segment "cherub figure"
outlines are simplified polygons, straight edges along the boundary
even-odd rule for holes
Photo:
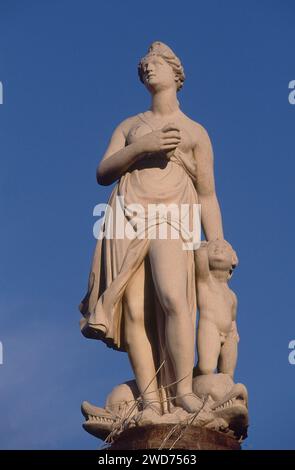
[[[237,298],[235,294],[228,286],[228,280],[231,278],[233,270],[239,262],[236,254],[232,247],[227,241],[217,239],[206,242],[202,242],[200,247],[195,254],[197,277],[197,286],[199,318],[197,337],[198,365],[197,363],[196,375],[209,374],[215,373],[216,368],[220,373],[228,374],[233,378],[237,360],[237,344],[239,340],[236,322]]]

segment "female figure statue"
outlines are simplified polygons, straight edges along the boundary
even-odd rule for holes
[[[131,239],[127,237],[98,240],[90,276],[88,292],[79,307],[84,317],[81,321],[82,332],[87,337],[103,340],[110,347],[128,352],[144,407],[151,408],[160,414],[168,408],[167,399],[191,413],[200,409],[201,401],[192,391],[192,374],[194,363],[196,313],[195,250],[184,250],[182,237],[152,238],[146,237]],[[148,204],[187,204],[191,212],[197,203],[201,205],[201,224],[207,240],[223,239],[221,214],[215,191],[212,150],[208,134],[201,125],[193,121],[180,110],[177,94],[183,84],[185,77],[180,60],[169,47],[160,42],[154,42],[139,65],[139,77],[151,95],[151,106],[149,110],[126,119],[115,129],[105,154],[97,169],[98,184],[107,185],[117,181],[109,201],[113,217],[120,209],[116,201],[119,195],[124,202],[122,209],[126,224],[129,220],[124,209],[131,204],[140,204],[147,214]],[[165,365],[156,374],[163,360]]]

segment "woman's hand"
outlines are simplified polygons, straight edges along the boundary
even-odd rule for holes
[[[177,147],[181,140],[180,133],[180,129],[176,125],[172,124],[167,124],[161,129],[154,131],[143,136],[138,140],[138,142],[142,148],[142,153],[150,153],[163,152],[168,153],[173,150]]]
[[[107,185],[111,184],[119,178],[127,171],[127,169],[143,156],[148,153],[152,154],[158,152],[160,155],[164,153],[168,160],[181,140],[179,128],[172,123],[169,123],[161,129],[157,130],[145,135],[138,139],[133,143],[126,145],[126,132],[123,132],[121,124],[117,127],[113,134],[109,145],[97,169],[97,182],[102,185]]]

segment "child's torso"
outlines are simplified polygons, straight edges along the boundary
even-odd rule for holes
[[[217,327],[220,332],[227,334],[232,329],[232,323],[235,319],[235,293],[230,289],[226,283],[220,282],[211,277],[208,282],[198,282],[198,304],[200,315],[200,319],[205,319],[213,322]]]

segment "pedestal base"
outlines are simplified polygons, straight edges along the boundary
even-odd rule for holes
[[[115,442],[110,446],[110,450],[133,450],[156,449],[170,449],[203,450],[240,450],[241,447],[239,442],[223,433],[205,428],[193,426],[177,426],[177,430],[174,425],[164,424],[162,425],[149,425],[141,427],[130,428],[122,432]]]

